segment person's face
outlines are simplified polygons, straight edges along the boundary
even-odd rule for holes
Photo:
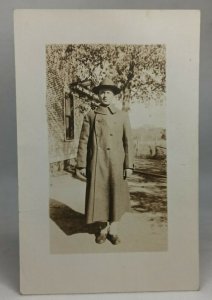
[[[103,88],[99,90],[99,96],[101,104],[106,105],[106,106],[111,104],[112,101],[114,97],[114,93],[109,89],[107,88]]]

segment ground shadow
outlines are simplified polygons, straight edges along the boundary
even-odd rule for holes
[[[81,213],[74,210],[65,204],[53,199],[50,199],[50,217],[57,225],[66,235],[71,235],[79,233],[83,233],[96,234],[98,231],[100,226],[102,227],[106,226],[106,223],[97,222],[90,224],[86,224],[86,222],[85,215]]]

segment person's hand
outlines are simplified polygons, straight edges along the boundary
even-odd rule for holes
[[[76,171],[76,175],[79,179],[86,180],[86,168],[78,169],[77,167]]]
[[[131,176],[132,174],[132,169],[124,169],[124,179],[125,179]]]

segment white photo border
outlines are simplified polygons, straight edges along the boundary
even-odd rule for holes
[[[199,75],[199,46],[200,12],[192,10],[16,10],[14,15],[15,27],[16,94],[17,102],[18,167],[20,239],[20,256],[21,292],[25,294],[46,294],[153,291],[172,290],[195,290],[199,289],[198,224],[198,117]],[[48,135],[46,108],[46,61],[45,50],[46,44],[61,44],[84,43],[148,44],[165,44],[167,53],[167,97],[167,161],[168,235],[168,252],[152,252],[89,254],[51,255],[49,248],[49,180]]]

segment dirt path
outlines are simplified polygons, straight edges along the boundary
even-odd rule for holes
[[[148,195],[151,195],[152,200],[157,193],[158,184],[146,182],[144,177],[136,176],[130,181],[129,185],[131,193],[133,212],[125,214],[122,219],[119,226],[120,237],[122,242],[118,245],[114,246],[108,241],[101,245],[96,244],[94,234],[95,230],[95,226],[89,226],[85,224],[84,213],[85,182],[73,178],[71,174],[66,173],[63,175],[51,178],[50,195],[50,249],[51,253],[63,254],[74,253],[94,253],[119,252],[164,251],[167,249],[167,233],[166,212],[163,211],[151,210],[146,201]],[[145,206],[142,206],[142,201],[146,203]]]
[[[166,170],[166,166],[163,160],[147,159],[137,159],[135,162],[135,171],[129,180],[129,188],[131,196],[131,205],[134,210],[142,212],[159,212],[163,214],[162,221],[166,221],[167,205],[167,191]]]

